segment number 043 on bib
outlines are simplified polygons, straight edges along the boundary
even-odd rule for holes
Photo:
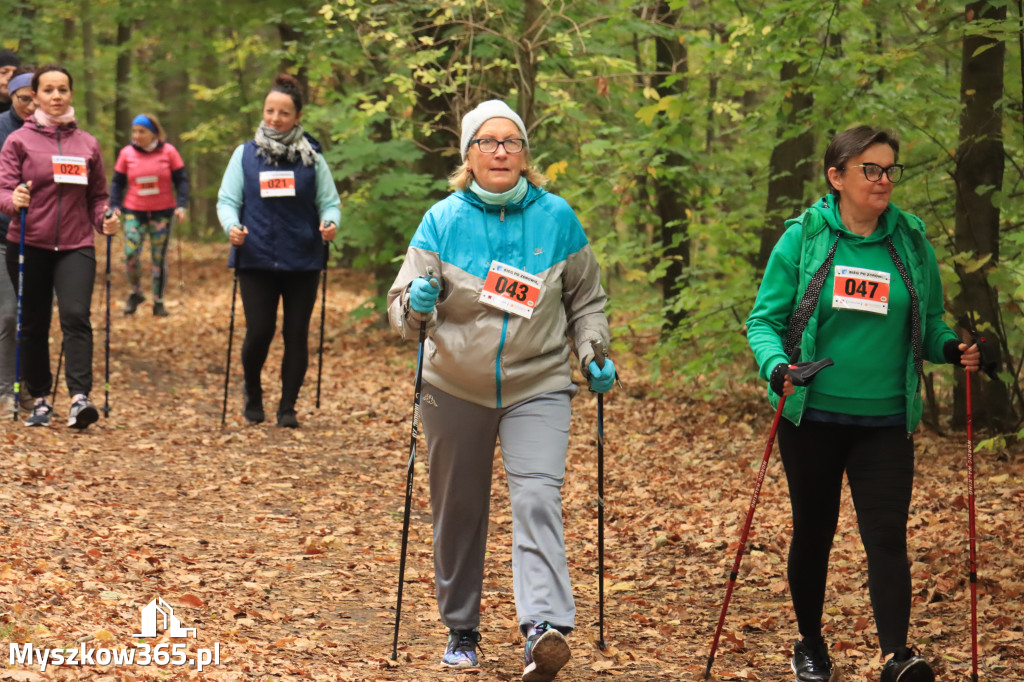
[[[529,273],[496,261],[492,261],[483,287],[480,293],[480,301],[488,305],[525,318],[530,320],[543,287],[543,280]]]

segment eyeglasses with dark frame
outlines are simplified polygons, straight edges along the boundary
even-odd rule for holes
[[[865,178],[870,182],[877,182],[881,180],[883,173],[887,176],[890,182],[894,184],[898,183],[902,178],[904,167],[902,164],[894,164],[884,168],[878,164],[872,163],[865,163],[861,164],[849,166],[845,168],[862,168]]]
[[[503,147],[506,153],[511,154],[517,154],[523,151],[526,141],[521,138],[511,138],[504,140],[497,140],[490,138],[478,138],[471,141],[470,145],[476,144],[482,153],[493,154],[497,152],[499,146]]]
[[[33,97],[29,95],[15,95],[15,97],[21,104],[26,105],[33,101]]]

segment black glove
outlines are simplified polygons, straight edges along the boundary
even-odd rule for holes
[[[820,370],[835,364],[831,358],[825,358],[821,360],[800,362],[794,364],[784,363],[777,364],[773,369],[769,379],[770,386],[777,395],[782,396],[786,374],[789,374],[790,381],[795,386],[808,386]]]
[[[979,368],[991,378],[995,379],[1000,363],[1001,350],[998,343],[992,336],[979,335],[971,339],[971,344],[976,344],[980,353]],[[949,340],[943,346],[943,354],[945,361],[960,367],[963,352],[958,348],[961,342],[957,340]]]

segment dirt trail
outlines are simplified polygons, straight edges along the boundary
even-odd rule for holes
[[[239,304],[227,426],[220,425],[231,282],[222,247],[185,245],[184,287],[172,257],[167,319],[153,318],[147,301],[134,317],[123,317],[124,281],[115,274],[110,416],[81,434],[59,425],[37,430],[0,420],[0,639],[4,658],[0,680],[71,679],[519,680],[522,644],[512,603],[509,546],[511,522],[500,460],[496,464],[482,624],[482,670],[453,674],[437,666],[445,639],[434,601],[424,447],[417,467],[399,662],[390,663],[415,347],[348,315],[366,299],[365,277],[341,271],[331,272],[322,407],[315,410],[316,352],[300,400],[300,430],[241,424],[239,347],[244,326]],[[611,656],[597,652],[595,404],[585,392],[576,397],[565,492],[566,534],[579,611],[572,660],[558,680],[681,680],[701,677],[770,415],[757,395],[718,404],[693,403],[633,376],[626,390],[609,393],[606,403],[606,630]],[[918,477],[911,536],[915,600],[912,629],[944,680],[964,675],[971,662],[962,443],[918,433]],[[789,512],[777,456],[769,470],[714,670],[723,679],[786,680],[795,627],[784,578]],[[978,521],[980,540],[984,680],[1024,680],[1024,636],[1020,623],[1024,544],[1019,531],[1024,503],[1020,455],[978,456]],[[181,666],[32,666],[8,662],[9,643],[123,649],[139,641],[140,610],[159,595],[184,626],[197,628],[197,638],[145,640],[186,644],[189,653],[219,645],[220,663],[201,672]],[[877,655],[855,518],[847,500],[833,554],[826,628],[849,679],[877,679]],[[98,283],[94,306],[97,387],[103,389],[102,287]],[[281,346],[276,339],[264,374],[268,412],[273,412]],[[624,375],[642,375],[634,358],[623,358]],[[66,414],[67,394],[62,386],[57,412]],[[315,311],[311,344],[315,346],[319,316]]]

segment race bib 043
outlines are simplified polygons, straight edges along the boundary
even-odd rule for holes
[[[52,164],[55,183],[63,183],[88,185],[86,157],[71,156],[64,156],[52,155]]]
[[[261,171],[259,174],[260,190],[260,196],[264,198],[271,197],[289,197],[296,196],[295,181],[295,176],[293,171]]]
[[[846,266],[836,265],[834,279],[833,308],[842,309],[859,310],[884,315],[888,313],[891,274],[887,272]]]
[[[531,318],[543,287],[543,280],[531,274],[493,260],[480,295],[481,302],[504,311],[529,319]]]

